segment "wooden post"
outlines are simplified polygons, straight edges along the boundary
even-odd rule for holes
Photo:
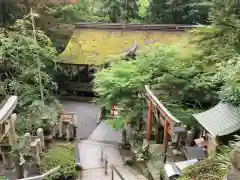
[[[38,138],[34,141],[37,143],[37,146],[39,154],[43,153],[42,152],[42,149],[41,140],[42,139]]]
[[[147,134],[146,138],[148,143],[149,143],[151,134],[151,128],[152,114],[152,103],[148,98],[148,114],[147,129]]]
[[[55,125],[52,129],[52,137],[55,138],[56,138],[57,132],[57,126],[59,125]],[[45,144],[44,143],[44,145],[45,145]]]
[[[164,164],[166,162],[167,158],[168,143],[169,139],[169,132],[168,134],[169,125],[170,125],[167,119],[165,119],[164,130],[164,143],[163,141],[164,147],[164,153],[163,151],[164,159]]]
[[[77,127],[78,123],[78,118],[75,112],[73,115],[72,121],[73,125]]]
[[[15,127],[14,122],[15,122],[17,118],[16,114],[12,114],[8,119],[9,120],[10,130],[10,142],[11,146],[14,146],[16,143],[16,138]]]
[[[35,141],[31,143],[31,151],[33,155],[37,165],[40,165],[40,158],[37,146],[37,142]]]
[[[70,130],[69,137],[70,139],[74,139],[74,126],[71,122],[69,125],[69,132]]]
[[[68,121],[67,123],[63,125],[64,127],[66,138],[68,142],[70,138],[70,126]]]
[[[58,136],[61,138],[63,135],[63,123],[60,121],[59,120],[58,127]]]
[[[25,133],[24,136],[25,142],[30,148],[31,144],[31,137],[30,133]]]
[[[43,129],[42,128],[38,128],[37,131],[37,135],[41,142],[41,149],[44,150],[45,148],[45,143],[44,138]]]

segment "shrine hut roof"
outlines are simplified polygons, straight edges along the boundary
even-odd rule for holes
[[[206,111],[201,113],[193,114],[193,116],[209,133],[214,136],[224,136],[232,133],[235,132],[240,129],[240,112],[238,108],[228,103],[220,102],[217,105],[210,109]]]
[[[135,44],[140,48],[156,43],[165,44],[171,44],[177,42],[182,39],[187,37],[187,33],[183,31],[174,31],[174,32],[159,30],[153,25],[154,29],[148,31],[148,26],[146,27],[142,25],[145,29],[136,29],[141,27],[129,28],[119,28],[123,25],[116,25],[112,24],[104,25],[99,25],[95,26],[90,24],[78,24],[76,29],[68,44],[63,53],[58,56],[58,62],[73,64],[81,64],[85,65],[89,64],[94,65],[99,65],[103,64],[110,59],[113,59],[127,53]]]

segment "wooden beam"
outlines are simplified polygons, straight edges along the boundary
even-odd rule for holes
[[[162,104],[156,96],[155,96],[147,85],[145,85],[146,94],[149,99],[157,106],[159,110],[163,113],[172,121],[173,121],[174,124],[179,123],[180,123],[180,121],[168,111],[166,107]]]
[[[0,124],[4,122],[12,113],[12,112],[15,108],[17,104],[17,96],[11,96],[0,110]]]

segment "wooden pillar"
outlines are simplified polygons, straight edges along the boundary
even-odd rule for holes
[[[68,122],[64,123],[63,124],[64,128],[65,136],[68,142],[70,139],[70,123]]]
[[[31,143],[31,151],[33,155],[37,165],[40,165],[40,158],[38,150],[37,143],[36,141],[35,141]]]
[[[63,135],[63,122],[62,124],[61,119],[58,124],[58,136],[61,138]]]
[[[169,125],[170,125],[167,119],[165,120],[164,129],[164,142],[163,140],[164,150],[163,154],[164,156],[164,164],[166,162],[167,158],[168,143],[169,139],[169,132],[168,134]]]
[[[71,122],[69,125],[69,137],[70,139],[74,139],[74,126]]]
[[[152,114],[152,103],[149,99],[148,101],[148,113],[147,128],[147,137],[146,135],[147,142],[149,142],[151,134],[151,128]]]
[[[42,149],[41,140],[42,139],[38,138],[34,141],[37,143],[37,146],[39,154],[43,153],[42,152]]]
[[[53,128],[52,129],[52,133],[51,133],[53,138],[56,138],[58,130],[57,129],[58,124],[55,124]],[[44,143],[44,145],[45,145],[45,144]]]
[[[16,139],[15,126],[14,122],[16,121],[17,117],[17,116],[15,113],[13,114],[9,117],[10,133],[10,143],[13,147],[16,143]]]
[[[37,135],[41,142],[41,150],[44,150],[45,148],[45,144],[43,130],[42,128],[38,128],[37,131]]]
[[[30,133],[25,133],[24,136],[25,142],[30,148],[31,144],[31,137]]]

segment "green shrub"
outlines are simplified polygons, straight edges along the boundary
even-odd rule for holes
[[[0,180],[8,180],[6,177],[2,176],[0,176]]]
[[[44,153],[43,157],[41,160],[41,172],[44,173],[58,166],[62,166],[61,167],[57,172],[52,174],[48,177],[47,176],[46,180],[51,180],[60,179],[64,180],[64,178],[71,177],[77,177],[77,172],[75,169],[75,157],[74,146],[71,144],[58,144],[53,148]]]

